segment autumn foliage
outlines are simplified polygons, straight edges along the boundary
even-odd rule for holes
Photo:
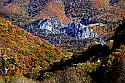
[[[31,34],[27,32],[21,28],[18,27],[13,25],[8,21],[3,18],[0,17],[0,75],[5,76],[11,76],[15,74],[20,73],[27,77],[31,78],[35,78],[35,77],[40,70],[45,69],[56,60],[60,59],[62,55],[62,52],[58,49],[52,45],[50,44],[46,41],[42,39],[40,39],[36,36],[34,36]]]

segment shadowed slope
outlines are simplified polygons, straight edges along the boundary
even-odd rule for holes
[[[110,53],[109,49],[105,44],[104,46],[100,44],[96,45],[88,49],[87,51],[78,53],[73,55],[71,58],[72,59],[69,59],[65,61],[66,60],[61,60],[60,62],[56,62],[52,64],[54,65],[50,66],[51,67],[46,70],[42,71],[41,69],[40,74],[38,77],[38,80],[41,80],[39,81],[43,80],[43,74],[46,72],[54,72],[58,70],[63,70],[64,67],[68,66],[72,66],[74,64],[82,63],[88,61],[86,60],[90,60],[90,57],[96,56],[91,60],[94,61],[95,61],[99,58],[104,58],[108,57],[109,53]]]
[[[113,45],[112,50],[114,51],[121,46],[119,45],[121,44],[125,44],[125,20],[123,20],[122,25],[121,23],[115,31],[115,33],[113,37],[114,42]]]

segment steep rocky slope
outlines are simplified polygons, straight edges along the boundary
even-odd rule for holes
[[[103,44],[105,44],[105,42],[96,34],[91,30],[93,29],[89,29],[88,26],[86,26],[76,22],[71,22],[67,25],[66,26],[63,22],[59,22],[55,20],[51,19],[40,19],[36,21],[35,21],[28,25],[24,26],[24,29],[32,33],[33,34],[38,36],[42,38],[59,47],[69,49],[71,51],[75,51],[72,49],[80,49],[88,45],[92,42],[95,41],[99,42]]]

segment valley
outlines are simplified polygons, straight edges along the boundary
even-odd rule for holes
[[[125,39],[125,0],[0,0],[0,83],[125,83],[125,43],[124,39]]]

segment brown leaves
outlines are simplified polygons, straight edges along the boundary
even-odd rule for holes
[[[33,36],[33,35],[27,32],[21,28],[15,27],[8,21],[7,21],[3,18],[1,18],[0,21],[0,31],[3,31],[0,34],[0,41],[0,46],[2,50],[1,56],[6,55],[6,57],[4,59],[6,59],[4,63],[1,64],[0,65],[0,67],[5,68],[5,67],[9,68],[8,72],[12,72],[11,73],[7,73],[11,76],[13,71],[14,72],[20,72],[20,73],[28,75],[30,72],[30,75],[34,75],[34,76],[30,76],[35,78],[35,73],[34,71],[40,72],[38,71],[41,70],[41,66],[43,69],[47,67],[51,64],[56,60],[59,59],[57,55],[60,55],[61,57],[61,51],[50,44],[44,40],[43,39],[39,39],[37,36]],[[0,57],[1,60],[3,58]],[[1,63],[1,61],[0,59],[0,63]],[[12,68],[15,67],[15,69]],[[35,70],[33,69],[36,68]]]

